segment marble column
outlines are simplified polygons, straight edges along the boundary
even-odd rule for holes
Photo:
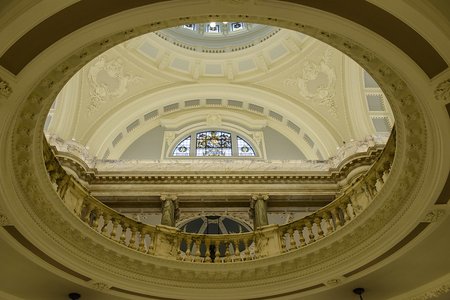
[[[175,227],[178,207],[177,199],[177,195],[165,195],[165,194],[160,196],[160,198],[162,202],[162,209],[161,224],[164,225],[168,226]]]
[[[256,229],[262,226],[268,225],[267,206],[267,201],[270,197],[266,194],[253,194],[252,196],[252,200],[251,204],[253,215],[254,225],[254,229]]]

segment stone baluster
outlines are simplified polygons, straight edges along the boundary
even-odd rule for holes
[[[83,221],[86,223],[90,224],[91,219],[90,219],[92,211],[93,211],[95,207],[94,206],[92,203],[88,202],[89,201],[85,199],[83,205],[84,214]]]
[[[296,247],[296,243],[294,237],[294,229],[291,227],[290,227],[287,232],[288,233],[289,241],[289,246],[290,244],[289,251],[290,251],[294,250]]]
[[[381,186],[384,185],[385,182],[383,177],[385,170],[381,168],[382,169],[378,170],[377,175],[377,180],[380,182]]]
[[[306,241],[303,234],[304,224],[300,223],[302,224],[298,224],[298,227],[295,229],[298,231],[299,235],[299,244],[298,248],[300,248],[306,245]]]
[[[281,250],[282,252],[286,252],[288,251],[287,246],[287,241],[286,243],[288,233],[286,229],[285,228],[281,228],[280,232],[281,246],[282,249]]]
[[[211,241],[206,235],[205,240],[205,248],[206,246],[205,254],[205,258],[204,262],[209,263],[211,263],[212,262],[210,250],[211,242]]]
[[[361,186],[369,202],[371,202],[373,198],[373,194],[367,183],[363,183],[365,184],[361,184],[363,185]]]
[[[349,196],[346,203],[347,211],[348,214],[350,218],[350,220],[353,220],[355,217],[354,207],[352,202],[351,200],[351,196]]]
[[[109,224],[112,218],[113,217],[109,214],[105,215],[103,215],[104,220],[104,224],[102,229],[101,232],[104,235],[108,237],[110,236],[109,229]]]
[[[251,207],[252,207],[254,223],[254,229],[256,229],[263,226],[268,225],[267,208],[267,201],[269,198],[269,196],[264,194],[253,194],[252,197]]]
[[[239,246],[240,240],[239,238],[233,241],[234,252],[234,255],[235,259],[239,260],[241,259],[240,254]]]
[[[201,247],[201,241],[199,239],[195,239],[194,243],[196,250],[195,248],[194,258],[194,262],[200,262],[202,260],[201,255],[201,250],[200,245]]]
[[[308,235],[310,240],[309,243],[316,241],[316,239],[312,229],[312,224],[310,220],[308,218],[307,221],[305,223]]]
[[[156,232],[154,231],[152,231],[150,235],[150,241],[148,247],[148,252],[151,252],[149,253],[154,254],[156,251],[156,246],[155,248],[156,242]]]
[[[320,239],[324,237],[324,234],[321,224],[322,219],[317,215],[314,219],[314,223],[316,224],[317,228],[318,235],[318,239]]]
[[[372,199],[373,201],[373,197],[377,194],[378,190],[377,192],[376,182],[377,182],[376,174],[372,174],[374,173],[370,174],[366,180],[367,183],[368,181],[368,187],[369,191],[371,191],[372,195]]]
[[[384,182],[386,182],[388,177],[390,173],[390,169],[385,169],[382,174],[383,183]]]
[[[351,219],[348,213],[348,202],[345,200],[343,200],[340,204],[339,206],[342,211],[345,223],[343,224],[346,224]]]
[[[225,257],[224,262],[230,262],[230,251],[229,246],[230,248],[230,243],[228,240],[224,242],[225,244]]]
[[[338,209],[337,207],[333,207],[331,211],[332,216],[334,220],[335,226],[335,230],[337,230],[342,226]]]
[[[216,263],[220,262],[221,258],[220,260],[221,253],[220,255],[220,242],[221,241],[217,240],[215,242],[215,257],[214,262]]]
[[[325,220],[327,232],[327,235],[333,232],[334,230],[333,226],[332,225],[332,221],[331,216],[329,212],[324,212],[322,217],[323,217],[324,221]]]
[[[129,241],[128,246],[129,247],[133,249],[134,249],[138,248],[136,247],[137,235],[139,235],[139,232],[135,226],[132,226],[130,227],[131,231],[131,236]]]
[[[246,260],[250,260],[251,258],[250,249],[251,239],[249,238],[244,240],[245,250],[245,258]]]
[[[121,228],[122,226],[122,231],[120,237],[120,243],[124,244],[125,245],[126,240],[126,236],[128,225],[128,224],[123,221],[121,223],[120,221]]]
[[[141,252],[145,253],[146,251],[145,246],[145,242],[146,234],[143,228],[139,232],[139,237],[138,250]]]
[[[353,190],[349,195],[350,202],[352,207],[354,216],[359,215],[360,211],[361,211],[361,207],[357,201],[357,195],[361,189],[361,187],[357,187],[359,188]]]
[[[98,232],[99,222],[102,215],[102,212],[97,208],[95,208],[92,212],[93,216],[92,214],[91,222],[91,226],[94,230]]]
[[[120,223],[120,219],[116,218],[113,221],[113,226],[111,234],[111,237],[115,240],[119,240],[120,238],[119,229]]]
[[[382,173],[383,171],[380,166],[375,172],[374,177],[375,175],[375,181],[374,183],[375,189],[377,192],[378,193],[381,189],[384,184],[383,178],[382,177]]]
[[[189,237],[187,238],[186,239],[186,243],[187,247],[186,252],[186,258],[189,260],[193,259],[191,257],[192,240],[192,239],[193,238]]]

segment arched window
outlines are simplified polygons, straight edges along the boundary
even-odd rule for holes
[[[250,143],[245,140],[241,137],[233,133],[217,130],[211,130],[207,131],[203,131],[194,133],[181,140],[174,148],[171,153],[172,156],[177,157],[188,157],[190,156],[199,157],[255,157],[256,153]]]

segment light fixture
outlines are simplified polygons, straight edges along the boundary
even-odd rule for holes
[[[217,27],[216,26],[216,22],[210,22],[210,24],[209,24],[211,28]]]
[[[68,296],[71,300],[77,300],[81,298],[81,295],[79,293],[73,292],[71,293],[69,293]]]
[[[229,23],[227,22],[221,22],[226,25],[227,24]]]
[[[359,295],[360,299],[361,300],[363,300],[362,294],[366,291],[365,290],[364,288],[355,288],[354,290],[353,288],[353,293],[354,293],[358,295]]]

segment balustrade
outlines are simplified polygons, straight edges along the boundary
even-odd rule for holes
[[[89,193],[75,178],[66,174],[53,154],[49,145],[45,143],[44,152],[44,158],[50,179],[56,191],[67,207],[71,211],[85,224],[98,233],[100,237],[107,238],[135,251],[145,254],[193,263],[231,263],[247,261],[291,251],[300,250],[334,233],[349,223],[364,211],[376,197],[389,177],[395,150],[395,130],[378,160],[374,163],[365,176],[360,177],[338,197],[331,203],[306,217],[284,225],[271,225],[263,226],[252,232],[236,234],[216,235],[193,234],[183,232],[173,227],[161,225],[155,226],[146,225],[128,218],[106,206],[93,197]]]

